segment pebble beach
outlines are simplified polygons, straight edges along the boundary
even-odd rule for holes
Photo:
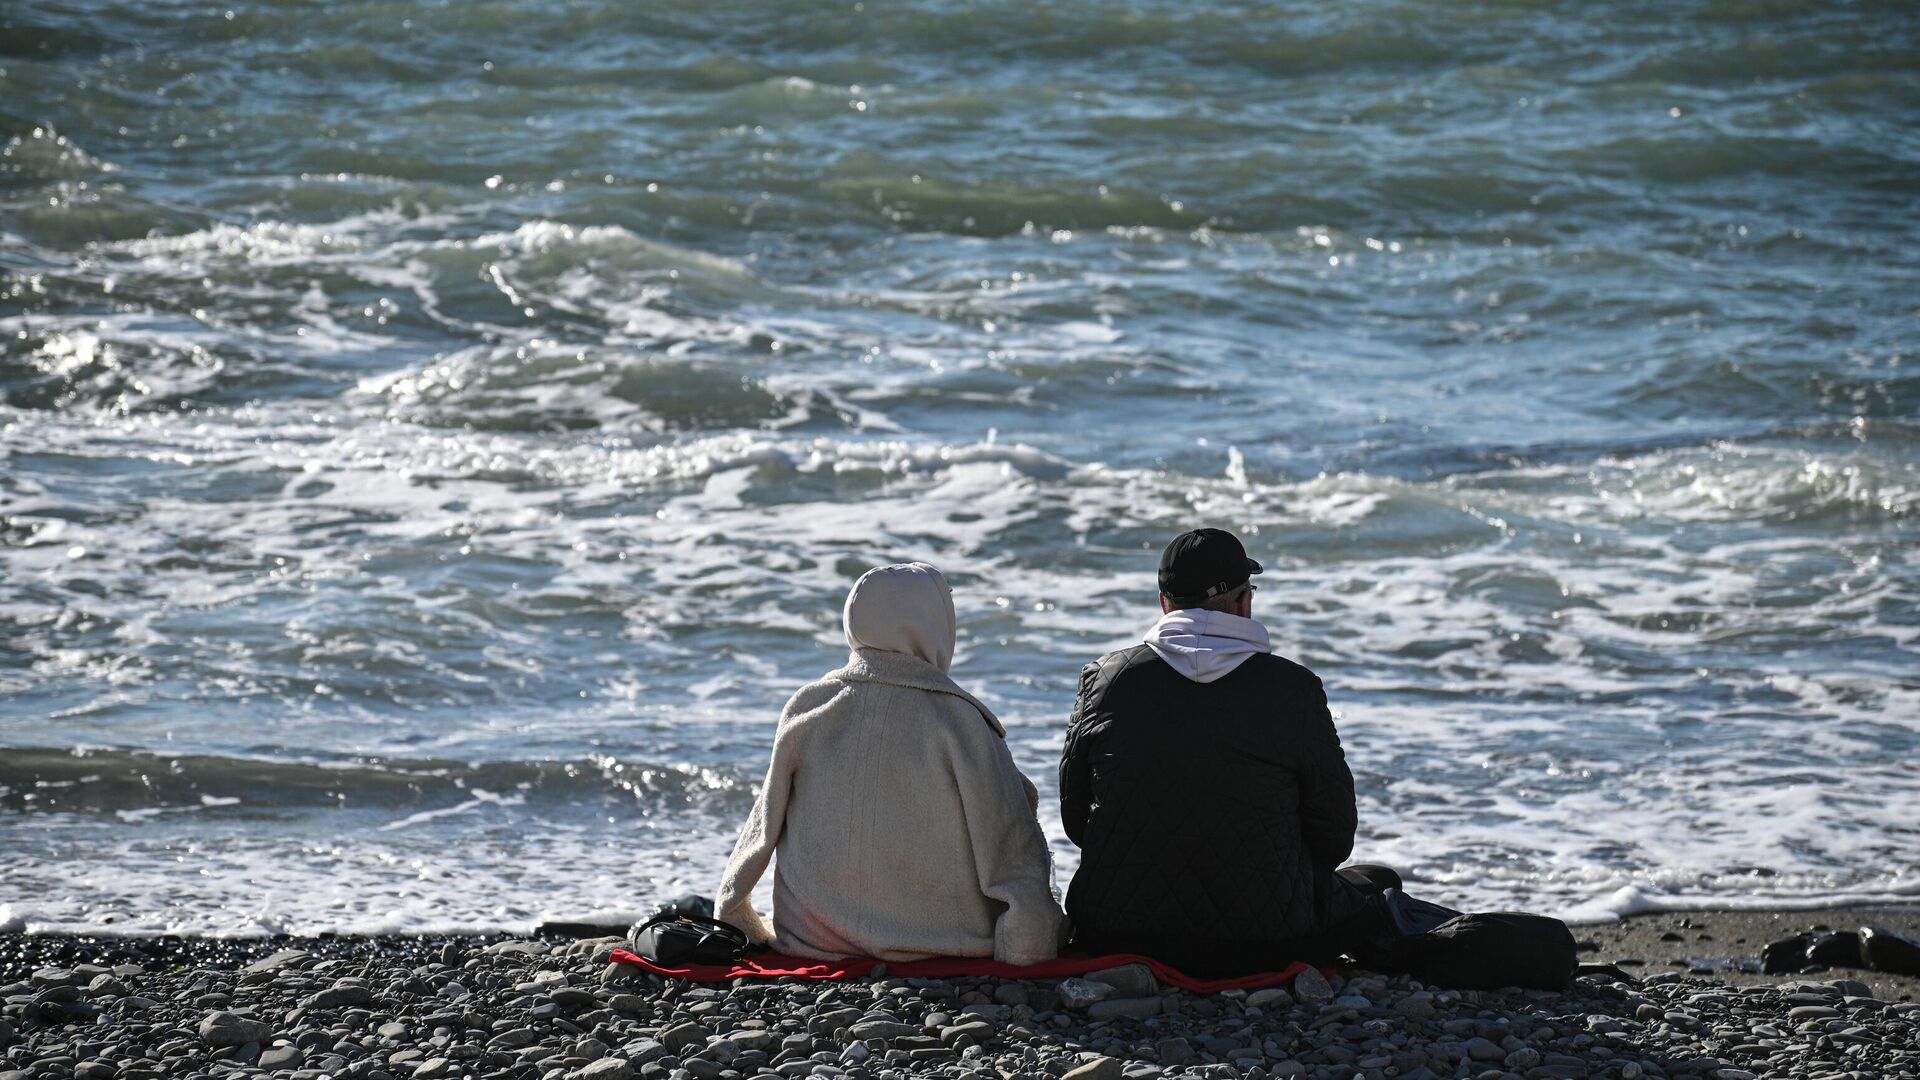
[[[1849,1078],[1920,1077],[1920,1009],[1913,982],[1869,972],[1832,971],[1759,981],[1731,966],[1719,974],[1694,974],[1712,961],[1695,954],[1687,969],[1647,970],[1633,985],[1587,975],[1565,991],[1450,991],[1357,970],[1303,974],[1289,987],[1204,995],[1158,986],[1144,967],[1128,966],[1061,981],[870,979],[835,984],[788,980],[702,985],[662,979],[609,960],[620,938],[412,937],[280,939],[108,938],[16,934],[0,937],[0,1080],[134,1080],[263,1076],[368,1080],[742,1080],[1058,1077],[1097,1080],[1439,1077]],[[1718,914],[1631,918],[1617,927],[1577,928],[1589,960],[1624,960],[1618,949],[1660,939],[1681,921],[1709,928]],[[1785,929],[1846,922],[1854,913],[1775,913]],[[1694,941],[1684,951],[1737,954]],[[1768,920],[1763,912],[1723,917]]]

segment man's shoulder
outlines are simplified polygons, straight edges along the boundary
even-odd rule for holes
[[[1319,682],[1318,676],[1302,664],[1274,653],[1263,653],[1249,657],[1241,666],[1271,678],[1283,679],[1292,682]]]
[[[1129,647],[1108,652],[1088,665],[1086,669],[1118,670],[1157,658],[1151,647],[1143,642]]]
[[[1128,672],[1158,661],[1158,657],[1148,645],[1142,643],[1130,647],[1109,652],[1083,667],[1081,679],[1083,691],[1095,685],[1109,685]]]

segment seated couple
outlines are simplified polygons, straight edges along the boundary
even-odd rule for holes
[[[1356,823],[1353,782],[1317,676],[1269,651],[1268,633],[1251,616],[1255,563],[1231,533],[1206,528],[1179,536],[1164,550],[1159,569],[1161,617],[1139,645],[1110,654],[1084,668],[1060,767],[1061,810],[1067,834],[1083,854],[1065,901],[1073,947],[1093,953],[1140,953],[1200,976],[1280,969],[1296,959],[1325,964],[1358,945],[1378,923],[1368,896],[1399,883],[1392,871],[1375,867],[1336,869],[1351,853]],[[794,694],[780,718],[768,774],[719,886],[716,915],[784,954],[829,959],[858,955],[900,961],[937,956],[989,957],[1018,966],[1052,959],[1068,941],[1068,923],[1054,897],[1048,844],[1036,819],[1037,790],[1014,764],[996,716],[948,676],[957,630],[950,587],[936,568],[916,563],[871,569],[853,586],[843,610],[850,662]],[[750,896],[771,861],[776,862],[771,924],[753,908]]]

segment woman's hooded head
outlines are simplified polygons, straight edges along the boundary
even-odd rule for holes
[[[916,656],[945,672],[950,668],[956,637],[956,617],[950,587],[941,572],[929,564],[916,562],[875,568],[862,575],[849,592],[843,614],[846,637],[851,648],[891,651]]]

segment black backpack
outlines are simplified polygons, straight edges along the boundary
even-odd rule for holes
[[[1557,990],[1567,987],[1579,969],[1575,939],[1566,925],[1557,919],[1519,912],[1463,913],[1405,896],[1399,889],[1388,889],[1380,896],[1391,930],[1362,951],[1361,962],[1378,970],[1405,973],[1432,985],[1463,989],[1493,989],[1510,986]]]
[[[654,963],[667,967],[701,964],[730,964],[755,951],[745,933],[729,924],[697,914],[666,911],[630,930],[629,941],[632,952]]]

